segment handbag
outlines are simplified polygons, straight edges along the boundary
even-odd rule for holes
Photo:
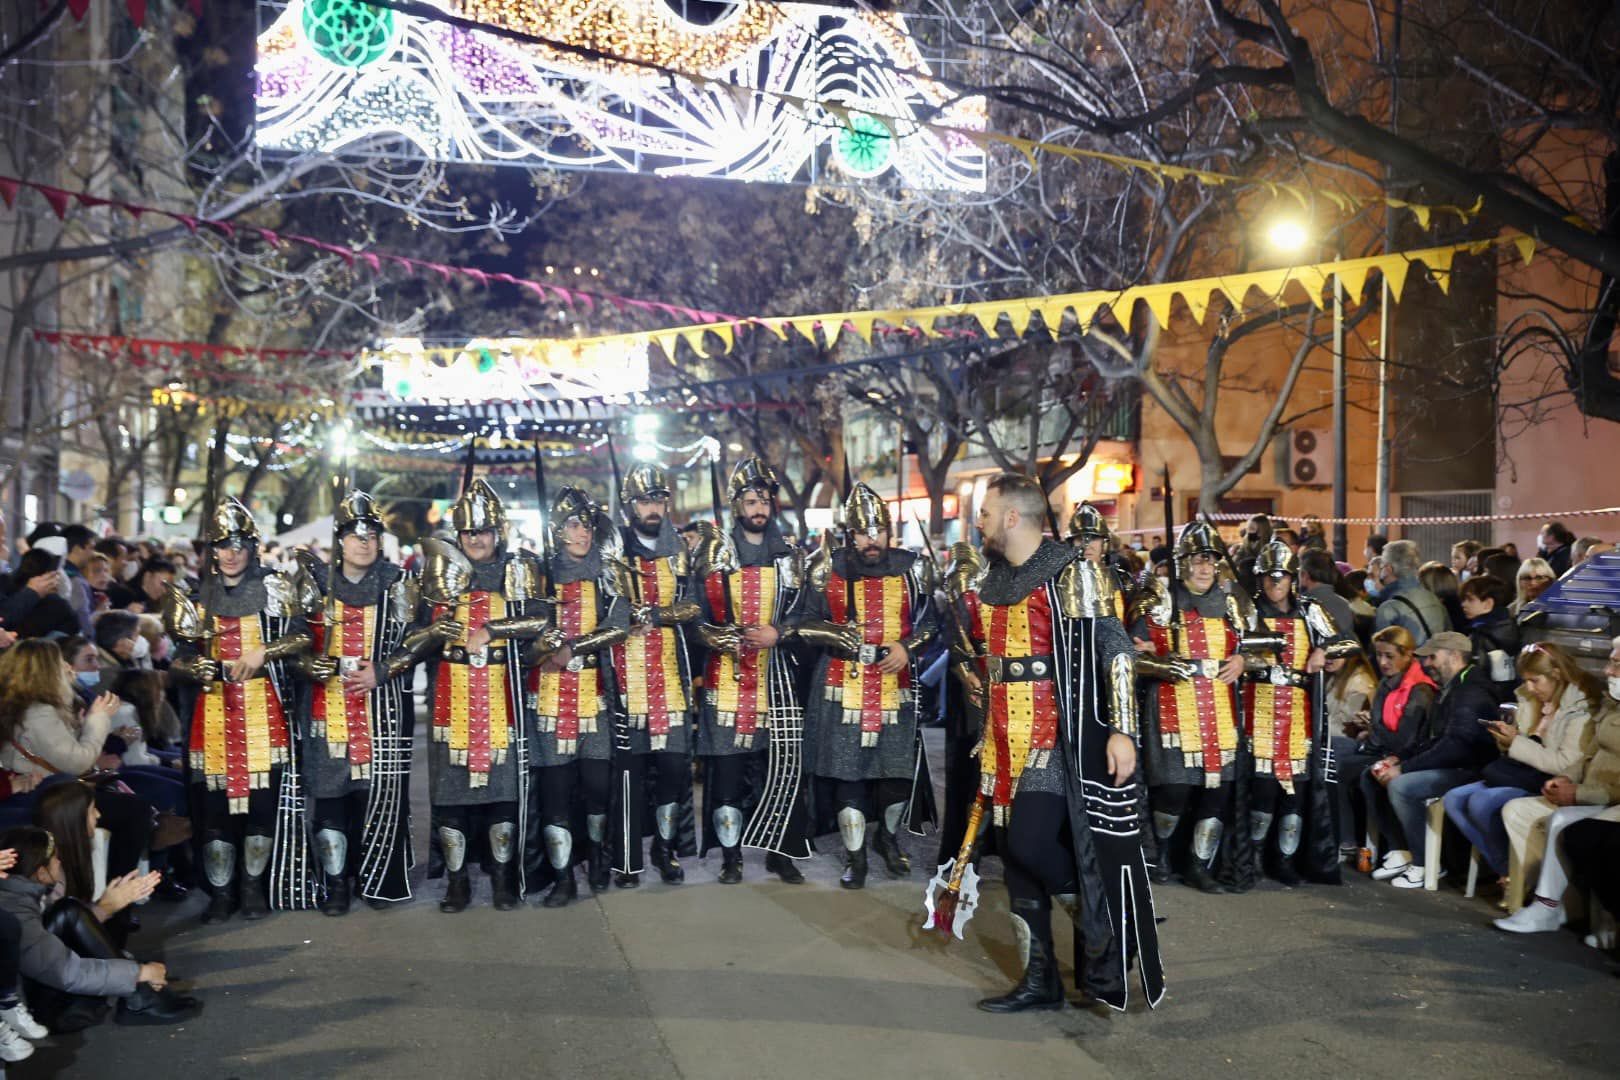
[[[52,774],[75,775],[77,779],[98,789],[109,789],[132,797],[135,793],[118,776],[116,772],[93,767],[80,774],[73,774],[58,768],[48,760],[31,752],[20,744],[13,741],[12,746],[29,761]]]
[[[1487,787],[1500,788],[1515,788],[1535,794],[1540,792],[1547,781],[1553,779],[1551,775],[1522,762],[1503,756],[1487,764],[1481,772],[1482,778]]]

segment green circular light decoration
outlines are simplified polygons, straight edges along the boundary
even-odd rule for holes
[[[480,373],[487,373],[493,370],[496,366],[496,357],[489,349],[480,349],[476,366],[476,370]]]
[[[316,53],[326,60],[341,67],[360,68],[384,59],[391,50],[395,28],[395,15],[392,10],[375,7],[360,0],[306,0],[301,13],[301,24],[304,35]]]
[[[857,177],[871,177],[883,172],[889,165],[893,150],[894,139],[888,128],[880,121],[863,113],[850,111],[848,125],[838,132],[833,143],[834,154],[845,172]]]

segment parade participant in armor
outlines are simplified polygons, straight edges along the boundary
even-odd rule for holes
[[[421,581],[424,611],[387,668],[393,672],[419,660],[431,659],[429,699],[432,717],[432,738],[429,755],[429,792],[449,882],[439,909],[459,913],[470,904],[470,880],[466,862],[476,828],[487,837],[494,907],[501,911],[516,908],[523,889],[522,861],[518,852],[525,823],[529,763],[521,715],[523,678],[522,659],[515,644],[539,636],[551,623],[540,594],[542,569],[531,556],[509,554],[505,547],[506,517],[503,504],[482,479],[473,481],[450,510],[458,541],[456,547],[434,538],[422,542],[426,558]]]
[[[536,725],[530,752],[539,787],[545,852],[557,879],[544,898],[544,907],[562,907],[578,896],[574,872],[573,800],[578,789],[585,805],[589,860],[588,881],[593,892],[607,888],[612,861],[606,841],[613,758],[617,739],[628,736],[614,731],[618,691],[612,665],[613,647],[626,639],[629,621],[616,532],[611,521],[581,489],[567,486],[556,495],[548,520],[552,553],[549,571],[555,592],[554,627],[533,644],[529,660],[535,665],[528,678],[530,709]]]
[[[1133,609],[1132,633],[1138,648],[1138,673],[1160,682],[1149,689],[1144,702],[1145,773],[1151,789],[1154,834],[1159,848],[1153,879],[1169,880],[1171,838],[1185,813],[1195,816],[1184,881],[1206,892],[1223,892],[1211,871],[1221,842],[1239,742],[1238,703],[1234,689],[1245,668],[1239,650],[1241,622],[1235,610],[1238,590],[1232,582],[1217,582],[1223,547],[1217,530],[1208,521],[1194,521],[1184,527],[1175,547],[1173,582],[1158,577],[1148,580]]]
[[[663,467],[644,462],[629,469],[618,494],[629,523],[622,531],[624,558],[628,568],[632,626],[631,637],[614,648],[614,669],[620,678],[634,756],[620,820],[615,822],[617,857],[639,855],[641,844],[644,763],[651,761],[654,772],[654,833],[650,860],[664,882],[674,884],[685,880],[676,849],[678,812],[691,787],[692,682],[690,660],[681,628],[701,616],[700,605],[691,597],[690,554],[669,520],[670,483]],[[638,881],[633,874],[620,874],[615,883],[629,888]]]
[[[876,848],[891,877],[909,875],[910,861],[900,845],[899,832],[911,801],[916,762],[915,660],[938,631],[933,596],[938,577],[932,560],[891,546],[892,524],[886,503],[869,486],[857,482],[842,508],[845,545],[812,569],[797,635],[801,641],[821,649],[806,708],[807,771],[836,782],[837,825],[847,854],[841,887],[863,889],[868,872],[867,817],[876,817]]]
[[[1261,628],[1281,638],[1280,648],[1254,652],[1245,658],[1248,675],[1244,683],[1245,720],[1255,762],[1249,813],[1250,835],[1262,867],[1269,862],[1276,880],[1293,887],[1303,880],[1293,865],[1305,832],[1306,808],[1299,786],[1311,780],[1313,749],[1326,734],[1316,729],[1324,703],[1316,698],[1324,687],[1314,676],[1323,670],[1327,660],[1360,651],[1358,643],[1335,626],[1324,608],[1296,592],[1299,564],[1295,551],[1279,540],[1264,543],[1252,569],[1259,590],[1254,609]],[[1310,835],[1332,849],[1333,828],[1328,800],[1314,798]],[[1312,871],[1319,873],[1336,868],[1336,851],[1331,849]],[[1267,860],[1266,841],[1275,836],[1275,848]]]
[[[1046,497],[1039,485],[1023,476],[1004,474],[990,481],[978,517],[989,569],[963,599],[971,614],[973,654],[957,660],[977,665],[985,687],[986,716],[981,751],[981,799],[987,800],[1002,855],[1015,931],[1028,954],[1022,979],[1008,994],[979,1001],[980,1009],[997,1012],[1060,1008],[1065,998],[1053,948],[1050,898],[1074,897],[1077,980],[1090,995],[1119,1010],[1126,1007],[1128,965],[1136,956],[1150,1006],[1162,998],[1163,980],[1136,806],[1137,719],[1133,648],[1113,610],[1112,577],[1073,548],[1042,538]]]
[[[293,708],[291,663],[309,652],[311,640],[294,581],[258,564],[259,531],[248,508],[229,497],[215,507],[205,526],[207,570],[197,593],[189,599],[173,584],[164,599],[164,620],[169,634],[179,642],[170,674],[199,688],[192,706],[189,744],[191,781],[204,786],[200,801],[205,876],[212,890],[204,922],[225,920],[233,910],[233,888],[240,872],[240,910],[247,919],[262,918],[270,909],[309,907],[316,891],[302,806],[296,742],[291,738],[287,714]],[[273,879],[267,895],[266,873]]]
[[[742,881],[742,845],[766,849],[766,867],[788,884],[804,881],[792,859],[809,857],[808,830],[802,783],[802,709],[796,699],[794,663],[786,650],[803,585],[804,559],[783,537],[775,516],[778,481],[770,466],[755,456],[738,464],[728,486],[734,525],[727,535],[708,528],[693,561],[704,618],[695,631],[709,650],[697,751],[706,758],[705,801],[710,810],[712,837],[722,847],[721,883]],[[747,756],[768,749],[772,762],[766,787],[745,830],[742,809]]]
[[[1085,559],[1110,569],[1117,587],[1115,595],[1115,615],[1124,623],[1133,586],[1130,576],[1111,562],[1110,555],[1112,536],[1103,514],[1089,501],[1082,500],[1076,506],[1069,523],[1068,542],[1078,548]]]
[[[412,750],[411,662],[407,658],[391,664],[419,610],[416,580],[381,555],[383,524],[370,495],[349,490],[334,509],[334,573],[312,558],[299,561],[326,594],[319,615],[310,618],[315,649],[307,667],[314,683],[307,700],[305,766],[314,807],[315,848],[324,875],[325,897],[319,910],[333,916],[345,914],[350,906],[350,876],[355,878],[361,896],[377,908],[412,898],[407,874],[413,862],[410,841],[408,792]]]

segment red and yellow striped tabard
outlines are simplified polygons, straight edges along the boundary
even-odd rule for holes
[[[769,681],[771,650],[744,650],[738,658],[716,650],[710,653],[706,670],[706,681],[716,712],[716,721],[720,727],[734,727],[737,747],[752,747],[755,733],[769,727],[770,690]],[[722,613],[726,610],[722,581],[729,580],[732,611],[739,626],[758,626],[772,623],[777,615],[777,573],[775,565],[746,567],[726,575],[713,572],[705,581],[706,598],[711,612]]]
[[[862,747],[876,747],[882,726],[898,724],[901,707],[911,700],[911,672],[909,666],[894,674],[884,674],[875,666],[833,656],[827,665],[825,690],[828,700],[843,703],[843,724],[860,725]],[[910,597],[902,575],[858,578],[855,583],[856,623],[861,627],[863,644],[874,645],[903,640],[912,631]],[[849,623],[847,581],[833,572],[825,589],[831,622]]]
[[[371,774],[372,754],[371,731],[372,697],[371,693],[345,694],[340,670],[338,674],[314,689],[311,707],[312,734],[326,741],[330,757],[347,757],[352,779],[368,779]],[[327,605],[335,624],[328,626],[323,615],[315,635],[317,652],[338,659],[370,659],[378,606],[350,606],[334,599]]]
[[[1309,754],[1310,727],[1307,690],[1301,687],[1275,685],[1269,682],[1253,681],[1246,687],[1247,723],[1257,772],[1273,774],[1286,791],[1292,792],[1295,775],[1306,768]],[[1278,664],[1302,672],[1312,649],[1308,630],[1304,619],[1295,617],[1264,618],[1264,624],[1284,638],[1285,644]]]
[[[998,824],[1004,823],[1025,768],[1045,768],[1056,745],[1059,715],[1055,679],[1050,677],[1031,681],[989,682],[986,722],[980,754],[981,774],[980,791],[991,798],[993,818]],[[975,637],[986,645],[987,657],[1013,660],[1035,656],[1051,657],[1053,650],[1052,614],[1048,590],[1041,587],[1019,602],[1008,605],[989,604],[978,598],[970,605]]]
[[[589,667],[576,671],[543,671],[536,667],[527,674],[528,688],[535,696],[538,732],[555,734],[558,754],[576,753],[579,734],[595,733],[601,708],[602,691],[599,667]],[[598,598],[596,581],[582,580],[558,586],[556,592],[557,629],[566,641],[595,631],[598,623]]]
[[[1162,682],[1156,687],[1160,741],[1168,749],[1181,749],[1187,769],[1204,771],[1205,786],[1219,787],[1221,767],[1235,758],[1238,737],[1232,690],[1217,680],[1200,674],[1179,682]],[[1159,655],[1179,655],[1189,659],[1223,661],[1233,654],[1238,642],[1225,619],[1181,612],[1174,627],[1162,627],[1149,622],[1151,641]]]
[[[189,750],[193,770],[203,776],[209,790],[226,792],[230,814],[247,813],[249,792],[269,787],[271,768],[287,761],[288,729],[281,701],[273,683],[264,671],[243,683],[225,682],[223,668],[218,678],[198,698],[194,709]],[[261,617],[257,614],[237,617],[214,617],[209,657],[226,663],[263,646]]]
[[[644,634],[634,635],[613,648],[615,671],[621,675],[629,721],[632,727],[647,729],[652,751],[665,750],[670,728],[682,726],[688,705],[687,692],[681,677],[678,628],[654,626]],[[639,596],[642,604],[652,607],[665,607],[675,602],[677,583],[669,558],[636,558],[632,569],[639,577]]]
[[[469,787],[486,787],[492,766],[504,763],[511,743],[513,718],[518,714],[509,696],[506,664],[489,663],[481,666],[442,660],[436,676],[432,731],[434,741],[448,743],[451,763],[467,767]],[[464,625],[465,634],[445,648],[466,646],[466,636],[489,622],[506,617],[506,599],[496,592],[472,591],[455,605],[453,617]],[[434,606],[435,620],[448,612],[445,605]],[[498,640],[487,647],[491,650],[507,646]]]

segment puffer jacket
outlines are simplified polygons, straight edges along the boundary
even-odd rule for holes
[[[1576,794],[1576,802],[1581,805],[1612,806],[1620,803],[1620,703],[1611,699],[1607,702],[1597,718],[1590,726],[1583,744],[1584,756]]]
[[[1530,695],[1528,689],[1522,686],[1517,691],[1521,734],[1516,736],[1506,751],[1509,757],[1550,775],[1566,775],[1577,781],[1584,756],[1582,746],[1592,725],[1591,706],[1581,686],[1572,684],[1565,689],[1553,715],[1535,728],[1526,721],[1541,716],[1542,703]]]
[[[136,961],[125,959],[101,959],[82,957],[45,928],[42,914],[49,887],[13,874],[0,880],[0,909],[14,916],[21,929],[18,966],[20,974],[45,985],[72,994],[101,997],[130,995],[136,991],[140,967]]]

